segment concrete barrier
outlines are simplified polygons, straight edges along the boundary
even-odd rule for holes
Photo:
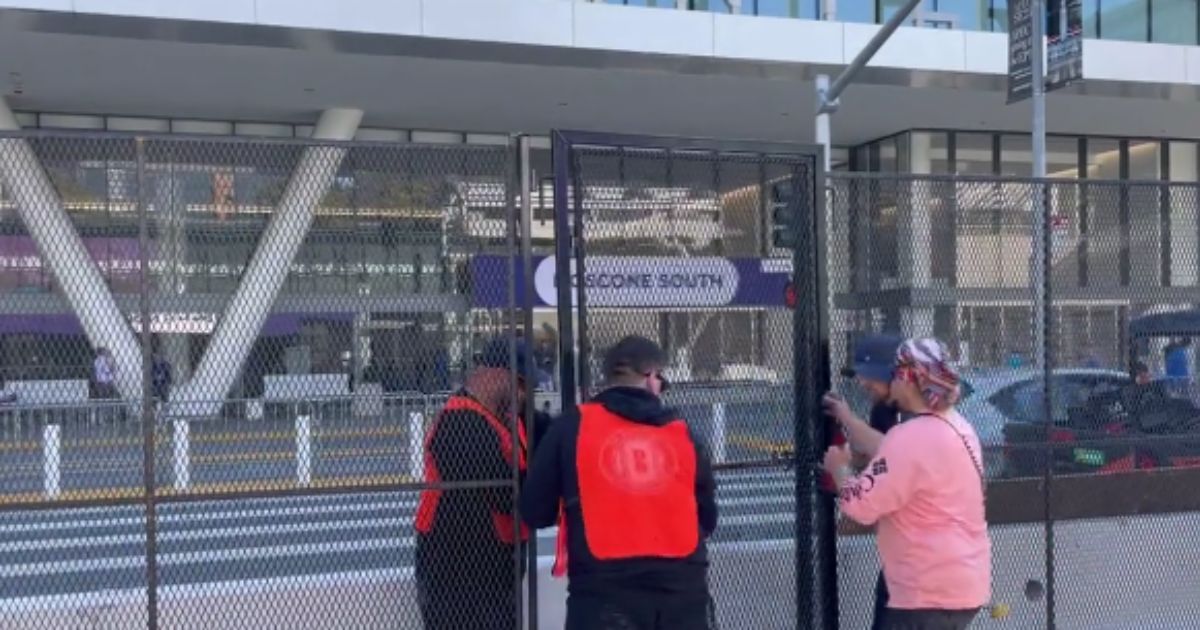
[[[1200,512],[1064,522],[1055,526],[1059,628],[1103,628],[1110,630],[1195,627],[1195,593],[1200,591],[1200,546],[1193,541],[1200,529]],[[180,630],[234,630],[263,627],[284,627],[302,630],[338,627],[420,629],[415,586],[410,569],[385,570],[163,588],[160,592],[161,628]],[[711,581],[721,630],[795,628],[793,542],[784,540],[715,544],[712,549]],[[1045,601],[1025,597],[1029,581],[1045,582],[1043,524],[999,525],[991,529],[994,552],[994,602],[1008,606],[1008,616],[994,620],[985,610],[972,628],[1025,630],[1045,626]],[[61,629],[68,630],[102,627],[136,628],[145,626],[145,594],[140,590],[3,601],[0,607],[9,612],[0,625],[7,630]],[[847,536],[839,541],[839,584],[841,628],[848,630],[867,628],[878,565],[871,536]],[[561,629],[565,614],[566,582],[549,576],[551,558],[542,558],[537,576],[540,629]]]

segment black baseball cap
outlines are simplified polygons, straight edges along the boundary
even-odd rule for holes
[[[619,341],[607,351],[604,357],[603,370],[606,378],[611,378],[623,372],[628,371],[640,374],[645,373],[650,370],[659,369],[667,366],[666,354],[658,344],[644,337],[638,336],[627,336]]]
[[[903,341],[902,337],[886,334],[872,334],[860,338],[855,345],[852,365],[842,369],[841,374],[848,378],[862,377],[866,379],[884,382],[890,382],[893,377],[896,359],[896,353]]]
[[[513,338],[508,336],[498,336],[488,341],[480,353],[476,355],[475,362],[477,366],[503,369],[515,372],[518,377],[524,377],[528,363],[528,351],[525,342],[520,339],[515,339],[516,352],[513,352]]]

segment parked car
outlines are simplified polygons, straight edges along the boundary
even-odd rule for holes
[[[1041,451],[1025,447],[1044,441],[1043,376],[1039,370],[1032,368],[971,371],[965,373],[964,395],[958,409],[974,426],[984,448],[986,473],[989,478],[1032,475],[1035,469],[1040,473]],[[1133,381],[1123,372],[1098,369],[1061,369],[1053,371],[1055,430],[1065,430],[1071,410],[1095,397],[1120,391]],[[1070,441],[1065,432],[1059,435],[1065,441]]]
[[[1162,467],[1200,465],[1200,411],[1186,390],[1181,391],[1176,384],[1163,379],[1136,386],[1129,377],[1097,375],[1091,378],[1080,376],[1062,379],[1055,392],[1061,392],[1049,438],[1053,445],[1053,471],[1060,474],[1121,471]],[[1028,415],[1005,424],[1005,474],[1012,476],[1036,476],[1044,473],[1046,430],[1037,407],[1029,411],[1018,411],[1017,416]],[[1016,407],[1041,405],[1040,389]]]

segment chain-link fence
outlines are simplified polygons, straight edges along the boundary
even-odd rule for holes
[[[511,530],[465,531],[464,521],[515,520],[514,493],[523,462],[512,422],[526,388],[510,369],[523,319],[498,267],[472,264],[478,259],[517,260],[513,147],[439,146],[207,138],[31,133],[0,136],[0,530],[0,617],[5,628],[473,627],[458,623],[463,593],[491,588],[470,614],[519,627],[522,555]],[[478,454],[489,442],[513,445],[483,465]]]
[[[1189,592],[1196,586],[1186,533],[1194,528],[1196,503],[1180,485],[1193,477],[1200,419],[1194,385],[1197,362],[1190,343],[1199,323],[1197,188],[1190,184],[1009,179],[841,174],[831,178],[830,283],[832,297],[831,354],[835,366],[845,364],[856,339],[872,331],[936,337],[947,344],[967,383],[958,410],[972,423],[984,446],[993,559],[993,601],[972,627],[1088,628],[1191,627],[1196,610]],[[841,627],[868,627],[878,565],[870,535],[844,527],[839,549]],[[854,396],[858,389],[848,381],[839,388]]]
[[[817,396],[863,334],[882,331],[943,339],[967,380],[960,409],[984,444],[995,596],[975,627],[1190,627],[1196,576],[1187,543],[1200,502],[1185,492],[1200,461],[1196,337],[1200,323],[1200,213],[1194,184],[853,175],[831,177],[825,215],[816,159],[797,147],[564,133],[554,151],[533,148],[34,133],[0,136],[0,614],[7,627],[487,627],[554,626],[561,615],[562,582],[543,579],[554,554],[555,531],[522,532],[516,519],[524,440],[537,444],[548,412],[601,391],[603,353],[628,334],[652,338],[666,351],[666,398],[712,455],[720,520],[709,542],[708,580],[720,628],[866,627],[879,569],[871,534],[842,523],[835,541],[831,499],[817,494],[814,464],[830,427],[817,418]],[[839,380],[833,385],[863,406],[861,391]]]

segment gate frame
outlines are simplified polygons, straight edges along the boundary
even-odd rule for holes
[[[797,242],[792,251],[792,279],[798,295],[811,295],[814,299],[797,302],[792,319],[794,408],[793,415],[793,464],[795,471],[795,513],[794,556],[796,621],[798,630],[838,629],[837,558],[836,520],[833,497],[819,491],[817,474],[824,448],[830,443],[831,427],[819,401],[831,385],[828,289],[826,275],[826,193],[824,149],[818,145],[746,140],[725,140],[565,130],[552,130],[552,142],[555,260],[556,279],[571,276],[571,261],[575,262],[574,279],[580,287],[585,273],[586,239],[583,233],[583,195],[569,192],[581,189],[574,150],[580,146],[613,149],[633,148],[664,151],[668,156],[681,151],[711,154],[718,158],[726,154],[784,157],[795,164],[791,172],[809,187],[805,191],[811,213],[806,217],[801,203],[789,203],[790,221],[796,230]],[[573,304],[571,283],[556,280],[559,339],[560,403],[565,411],[588,397],[589,365],[579,358],[590,356],[585,292],[580,290]],[[811,177],[802,177],[804,162],[811,160]],[[768,208],[764,193],[759,208]],[[577,311],[578,333],[571,312]]]

